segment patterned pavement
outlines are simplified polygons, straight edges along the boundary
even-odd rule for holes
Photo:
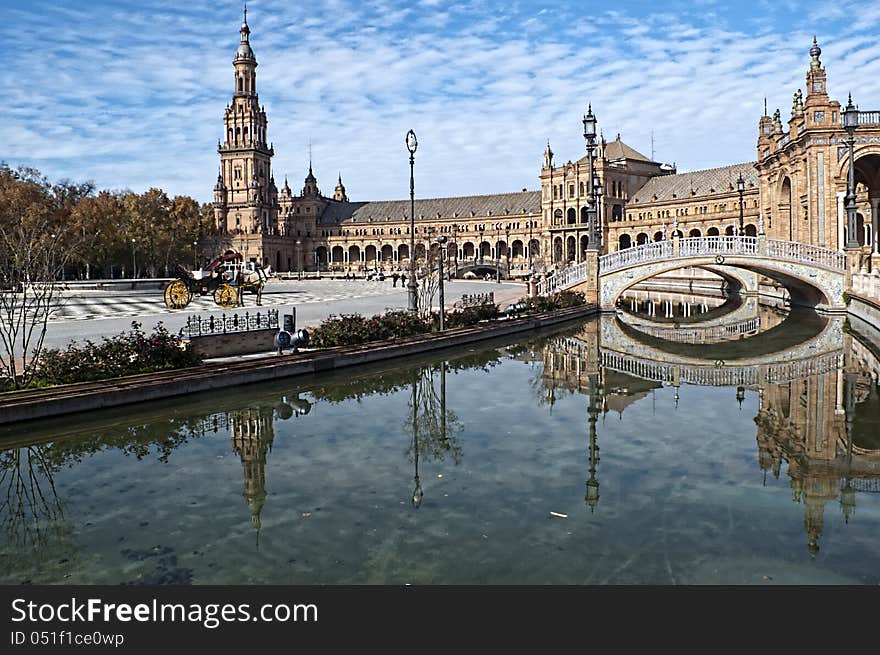
[[[213,300],[212,296],[195,297],[184,310],[171,310],[166,308],[161,293],[131,293],[89,290],[85,291],[66,292],[60,307],[53,315],[51,321],[58,322],[97,319],[154,316],[195,312],[224,311]],[[404,298],[405,290],[398,285],[395,289],[390,282],[344,281],[329,280],[317,282],[279,283],[267,286],[262,298],[262,309],[278,305],[290,306],[311,303],[324,303],[379,296],[386,296],[398,293]],[[255,296],[245,294],[244,307],[237,308],[244,311],[256,309]]]

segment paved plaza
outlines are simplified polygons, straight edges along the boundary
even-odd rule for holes
[[[93,289],[72,290],[64,292],[64,300],[48,325],[46,346],[61,347],[73,340],[95,339],[116,334],[129,328],[132,321],[137,320],[148,332],[159,320],[172,331],[178,331],[190,316],[219,316],[223,313],[264,311],[271,308],[289,312],[292,307],[296,307],[298,328],[316,325],[332,314],[355,313],[370,315],[392,309],[406,309],[408,292],[399,284],[394,288],[392,281],[376,282],[361,280],[328,280],[272,281],[265,288],[261,307],[255,306],[255,295],[244,295],[245,306],[226,311],[216,305],[211,296],[196,297],[185,310],[170,310],[165,306],[161,291],[128,291]],[[521,297],[528,291],[521,283],[454,280],[446,283],[445,304],[450,307],[465,294],[494,292],[496,303],[503,305]]]

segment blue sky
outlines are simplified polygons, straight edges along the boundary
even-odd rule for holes
[[[793,91],[803,87],[813,33],[818,36],[832,96],[844,101],[849,90],[863,109],[880,109],[880,2],[792,2],[636,1],[594,2],[318,0],[309,3],[257,0],[248,3],[251,42],[258,60],[258,90],[269,117],[269,137],[275,146],[274,170],[279,187],[288,173],[292,188],[299,189],[307,171],[310,141],[318,184],[330,195],[339,171],[353,200],[407,198],[409,167],[403,138],[410,127],[417,132],[416,191],[419,198],[536,189],[542,153],[548,138],[560,162],[584,155],[581,117],[590,101],[608,140],[620,133],[625,143],[650,156],[652,130],[656,160],[677,163],[680,172],[751,160],[764,97],[788,119]],[[232,96],[232,58],[237,47],[242,3],[223,0],[69,0],[65,2],[0,0],[0,81],[5,92],[0,124],[0,160],[37,167],[52,179],[94,180],[101,188],[144,190],[154,186],[209,202],[216,177],[223,110]]]

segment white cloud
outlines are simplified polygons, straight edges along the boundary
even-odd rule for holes
[[[366,3],[336,0],[299,5],[263,0],[249,4],[252,43],[259,61],[258,87],[269,116],[269,135],[276,148],[275,168],[278,184],[287,172],[295,189],[307,170],[309,141],[313,141],[315,171],[325,191],[331,190],[339,170],[353,199],[403,198],[408,194],[408,162],[402,138],[410,127],[420,136],[416,167],[418,196],[433,196],[500,192],[536,187],[540,158],[549,137],[560,161],[583,156],[580,117],[590,101],[607,138],[621,137],[635,148],[649,155],[653,131],[657,159],[676,162],[682,170],[751,160],[764,96],[787,117],[793,90],[803,87],[813,26],[776,31],[770,23],[749,33],[702,12],[700,21],[670,12],[639,16],[619,8],[591,21],[578,6],[542,8],[484,2],[454,4],[424,1],[417,6],[383,0]],[[92,178],[102,187],[144,189],[154,185],[210,201],[218,159],[215,149],[232,83],[231,59],[237,45],[240,4],[193,0],[187,4],[159,1],[101,12],[49,3],[9,10],[10,19],[0,26],[0,54],[8,59],[14,43],[17,66],[0,70],[0,83],[6,91],[4,121],[0,122],[0,159],[39,166],[49,177]],[[832,94],[842,99],[851,88],[863,108],[880,106],[880,49],[874,36],[880,10],[866,5],[855,28],[832,30],[839,8],[829,5],[819,35]]]

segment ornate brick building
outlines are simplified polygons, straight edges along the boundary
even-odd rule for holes
[[[848,163],[839,102],[829,97],[818,45],[814,41],[807,77],[807,96],[795,91],[791,119],[784,131],[778,109],[773,117],[764,114],[759,121],[758,161],[678,174],[675,167],[650,160],[617,138],[610,143],[600,138],[593,169],[603,192],[597,209],[605,253],[667,238],[675,232],[685,237],[736,234],[739,230],[741,200],[743,231],[751,236],[762,230],[771,236],[842,249],[845,236],[844,200]],[[360,271],[375,268],[406,267],[409,260],[409,201],[351,202],[339,175],[333,196],[323,195],[310,165],[302,190],[294,194],[287,180],[279,191],[270,166],[274,149],[267,139],[267,117],[256,92],[256,60],[245,15],[234,65],[234,94],[224,113],[224,138],[218,145],[220,168],[214,192],[216,222],[227,245],[279,271],[341,270]],[[557,165],[548,142],[539,176],[540,190],[488,195],[415,200],[415,255],[418,261],[440,233],[447,236],[448,260],[458,272],[494,270],[513,277],[581,261],[588,244],[587,209],[589,190],[588,158]],[[880,112],[862,112],[856,149],[860,244],[874,244],[880,192]]]

